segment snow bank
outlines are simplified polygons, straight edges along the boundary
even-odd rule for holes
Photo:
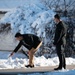
[[[10,57],[9,59],[8,56],[10,53],[11,52],[0,52],[1,57],[0,58],[0,69],[7,69],[20,68],[26,68],[25,65],[27,65],[29,60],[29,59],[26,58],[25,55],[24,55],[20,53],[15,54],[12,58]],[[44,66],[55,66],[59,64],[58,57],[48,58],[48,59],[43,56],[39,57],[34,57],[34,63],[35,67]],[[66,64],[69,65],[75,65],[75,59],[70,57],[71,58],[66,58]]]
[[[9,58],[7,59],[0,59],[0,69],[7,69],[20,68],[26,68],[25,65],[27,65],[29,60],[30,59],[19,58],[11,59],[13,58]],[[44,66],[55,66],[59,64],[58,57],[51,58],[47,59],[43,56],[39,57],[35,57],[34,61],[35,60],[34,62],[35,66],[35,67]],[[75,59],[72,58],[68,59],[70,58],[66,58],[67,62],[65,63],[68,65],[75,65]],[[70,63],[70,61],[71,61],[71,62]]]

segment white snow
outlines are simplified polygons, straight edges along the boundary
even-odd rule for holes
[[[41,0],[18,0],[20,1],[16,0],[0,0],[0,8],[1,8],[0,10],[5,11],[9,11],[0,21],[0,26],[1,24],[1,23],[6,24],[6,23],[10,23],[11,25],[11,31],[10,31],[7,33],[0,33],[0,50],[8,50],[6,49],[11,50],[13,50],[17,44],[16,40],[15,42],[14,34],[17,32],[21,32],[22,34],[25,33],[30,33],[35,34],[39,36],[45,40],[42,41],[46,44],[43,45],[51,44],[52,43],[53,35],[53,24],[54,26],[53,21],[53,17],[55,13],[54,14],[53,10],[49,10],[39,1]],[[10,53],[11,52],[8,52],[0,51],[0,69],[7,69],[22,68],[26,68],[25,65],[28,64],[29,59],[26,58],[26,56],[20,53],[17,53],[11,58],[12,57],[8,58],[8,57]],[[58,57],[46,58],[43,56],[39,57],[34,57],[34,63],[35,67],[42,66],[55,66],[59,64]],[[58,72],[42,73],[44,74],[40,73],[36,73],[28,74],[29,75],[36,75],[34,74],[39,75],[75,75],[75,70],[70,71],[68,70],[63,70]],[[75,65],[75,58],[69,57],[70,58],[66,58],[66,64],[69,65]],[[47,35],[51,35],[49,36],[45,35],[48,33],[46,33],[47,31],[48,30],[48,32],[51,32]],[[46,27],[49,27],[49,29],[48,29],[45,31]],[[54,51],[54,47],[52,47],[53,49]],[[19,74],[17,75],[21,75],[23,74]],[[13,8],[15,9],[10,9]],[[18,8],[15,8],[16,7]]]
[[[0,69],[12,69],[17,68],[15,69],[19,69],[23,68],[21,69],[25,68],[23,69],[27,68],[24,66],[27,65],[29,60],[29,59],[26,58],[25,55],[21,54],[23,53],[19,53],[13,54],[15,55],[9,58],[8,57],[11,52],[0,51]],[[35,67],[40,67],[45,66],[43,67],[47,66],[51,66],[49,67],[54,66],[58,65],[59,61],[58,62],[58,57],[48,58],[48,59],[43,56],[39,57],[34,57],[34,63]],[[52,72],[38,73],[40,72],[36,73],[27,73],[26,75],[36,75],[34,74],[39,75],[75,75],[74,72],[75,74],[75,70],[71,70],[65,69],[67,70],[62,69],[62,70]],[[75,58],[69,57],[70,58],[66,58],[66,65],[75,65]],[[19,75],[23,75],[25,74],[17,74]]]
[[[29,60],[30,59],[27,59],[25,55],[21,53],[15,53],[13,57],[8,58],[8,56],[10,53],[11,52],[6,52],[0,51],[0,56],[1,54],[0,59],[0,69],[7,69],[20,68],[26,68],[25,65],[27,65]],[[55,66],[59,64],[58,57],[48,58],[48,59],[43,56],[39,57],[34,57],[34,61],[35,67],[42,66]],[[68,57],[70,58],[66,58],[66,64],[69,65],[75,65],[75,58]]]

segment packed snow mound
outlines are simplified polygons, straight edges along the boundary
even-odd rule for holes
[[[6,15],[2,18],[0,22],[2,25],[7,23],[12,25],[9,26],[11,26],[11,30],[13,33],[14,34],[17,32],[19,32],[23,34],[25,33],[29,33],[34,34],[40,37],[41,39],[42,37],[43,42],[43,46],[46,46],[51,47],[50,44],[52,45],[53,38],[54,32],[54,24],[53,19],[55,12],[54,14],[53,10],[48,10],[46,7],[39,3],[36,4],[37,3],[32,4],[20,6],[9,12],[5,14]]]
[[[16,53],[16,54],[14,54],[15,55],[9,58],[7,57],[9,56],[10,52],[3,52],[3,51],[0,51],[0,70],[2,70],[2,69],[21,69],[22,68],[23,69],[23,68],[26,69],[25,65],[27,65],[29,61],[29,59],[26,58],[26,56],[23,54],[22,53]],[[44,56],[41,56],[41,57],[34,57],[34,65],[35,65],[35,67],[47,67],[48,66],[49,67],[50,66],[51,69],[51,66],[57,66],[59,63],[58,57],[53,57],[53,58],[46,58]],[[75,75],[75,70],[74,70],[74,74],[71,73],[69,74],[68,72],[69,72],[69,69],[66,69],[64,70],[64,69],[58,71],[60,71],[54,72],[52,73],[51,71],[50,73],[49,72],[45,74],[45,75]],[[66,65],[75,65],[75,58],[69,57],[69,58],[66,58]],[[42,74],[41,73],[38,73],[38,75],[44,75],[44,73]],[[33,73],[31,74],[30,75],[35,75],[36,73],[33,74]],[[60,73],[63,73],[63,74],[60,74]],[[28,73],[27,75],[29,75]],[[55,74],[55,73],[57,73]],[[48,73],[49,73],[49,74]],[[66,73],[66,74],[65,74]]]
[[[26,68],[25,65],[27,65],[29,61],[29,59],[27,59],[25,55],[21,53],[19,53],[13,54],[15,55],[9,58],[8,57],[11,52],[6,52],[0,51],[0,56],[1,54],[0,59],[0,69],[11,69],[18,68],[16,69],[21,68]],[[43,67],[48,66],[55,66],[59,64],[59,62],[58,57],[46,58],[43,56],[39,56],[41,57],[34,57],[34,63],[35,67],[42,67],[45,66]],[[75,65],[75,58],[74,58],[68,57],[70,58],[66,58],[66,65]],[[4,55],[4,56],[3,57],[3,55]]]

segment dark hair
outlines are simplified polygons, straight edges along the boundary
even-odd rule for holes
[[[16,33],[15,36],[16,37],[22,36],[22,34],[18,33]]]
[[[60,19],[60,17],[57,13],[54,17],[55,18]]]

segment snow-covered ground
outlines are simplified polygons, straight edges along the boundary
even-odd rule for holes
[[[15,56],[8,58],[8,57],[10,53],[11,52],[8,52],[0,51],[0,69],[11,69],[18,68],[16,69],[26,68],[25,65],[28,64],[29,59],[27,59],[25,55],[21,53],[17,53],[13,55]],[[47,59],[43,56],[39,57],[36,57],[34,58],[35,62],[34,60],[35,67],[46,66],[54,66],[58,65],[59,61],[58,62],[58,57],[49,58]],[[67,70],[62,69],[61,71],[53,72],[37,73],[27,73],[26,75],[36,75],[34,74],[39,75],[75,75],[74,72],[75,74],[75,70],[71,70],[65,69]],[[75,58],[68,57],[70,58],[66,58],[66,64],[69,65],[75,65]],[[26,74],[17,74],[20,75],[24,75]],[[44,63],[43,64],[43,62],[44,62]]]
[[[16,7],[18,7],[10,11],[6,14],[5,15],[0,21],[0,27],[3,22],[3,24],[10,23],[11,25],[11,29],[7,34],[6,32],[8,31],[4,30],[1,34],[0,32],[0,50],[8,50],[6,49],[11,50],[13,50],[17,44],[17,41],[15,41],[14,35],[16,32],[25,33],[30,33],[35,34],[40,37],[43,38],[44,45],[47,46],[51,44],[52,44],[53,38],[54,32],[53,34],[54,30],[53,17],[55,13],[54,14],[53,10],[48,10],[44,5],[39,2],[41,0],[20,0],[18,3],[18,0],[15,0],[15,2],[14,4],[14,0],[7,0],[3,1],[5,0],[0,0],[0,5],[2,6],[3,2],[4,4],[3,8],[6,9],[6,8],[8,9]],[[25,65],[28,64],[29,59],[27,59],[25,55],[21,53],[17,53],[12,57],[8,58],[8,57],[10,53],[11,52],[8,52],[0,51],[0,69],[7,69],[22,68],[26,68]],[[35,62],[34,60],[35,67],[42,66],[54,66],[58,65],[59,61],[58,62],[58,57],[46,58],[43,56],[39,57],[34,57]],[[75,70],[70,70],[72,71],[66,70],[61,70],[63,71],[55,72],[39,73],[26,74],[29,75],[36,75],[34,74],[38,75],[75,75],[75,74],[74,74]],[[70,58],[66,58],[66,64],[69,65],[75,65],[75,58],[68,57]],[[21,75],[23,74],[19,74],[17,75]],[[8,3],[10,1],[9,5]],[[18,6],[19,4],[21,6]],[[10,6],[11,4],[11,8]],[[16,4],[17,6],[15,6]],[[52,45],[51,46],[52,48]]]
[[[17,53],[13,55],[15,56],[8,58],[8,57],[10,53],[11,52],[8,52],[0,51],[0,69],[4,69],[17,68],[25,68],[25,65],[28,64],[29,59],[27,59],[25,55],[21,53]],[[46,58],[43,56],[39,57],[35,57],[34,60],[35,60],[34,63],[36,67],[39,66],[54,66],[58,65],[59,61],[58,62],[58,57],[48,58]],[[70,58],[66,58],[66,64],[69,65],[75,65],[75,58],[68,57]],[[44,63],[43,64],[43,62],[44,62]]]

